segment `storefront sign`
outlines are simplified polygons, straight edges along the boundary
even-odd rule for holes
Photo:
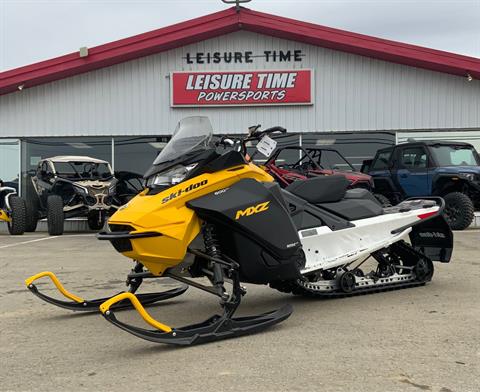
[[[171,106],[191,106],[266,105],[308,105],[313,104],[313,70],[263,70],[259,71],[192,72],[174,72],[170,74],[171,92]]]
[[[304,55],[301,50],[268,50],[257,53],[252,51],[218,52],[206,52],[186,53],[184,58],[187,64],[212,64],[225,63],[253,63],[256,59],[260,59],[265,62],[301,62]]]

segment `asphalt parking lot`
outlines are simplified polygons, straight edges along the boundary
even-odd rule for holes
[[[0,390],[25,391],[83,390],[148,391],[440,391],[478,391],[480,387],[480,258],[480,230],[455,233],[455,249],[452,263],[442,265],[437,263],[433,281],[424,287],[336,300],[313,300],[282,294],[264,286],[249,286],[240,314],[259,313],[290,302],[296,310],[288,320],[262,333],[188,348],[177,348],[143,341],[109,324],[98,314],[72,313],[41,301],[24,288],[24,278],[46,269],[55,272],[70,291],[87,298],[116,294],[124,289],[125,277],[131,266],[130,261],[115,252],[108,243],[97,241],[92,234],[68,234],[61,237],[47,237],[43,232],[14,237],[0,231],[0,274],[2,285],[0,293],[0,358]],[[185,295],[148,308],[152,315],[165,323],[178,326],[202,320],[217,312],[217,299],[190,287]],[[172,287],[172,282],[146,282],[143,292]],[[120,319],[135,323],[139,318],[134,310],[118,312]],[[44,278],[37,286],[46,293],[54,295],[54,286]]]

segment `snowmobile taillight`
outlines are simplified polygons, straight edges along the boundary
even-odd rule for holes
[[[418,215],[417,217],[423,220],[424,219],[426,219],[436,214],[437,214],[438,211],[434,211],[430,212]]]

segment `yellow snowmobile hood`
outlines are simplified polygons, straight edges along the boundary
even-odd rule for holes
[[[136,234],[149,232],[160,233],[160,236],[123,240],[122,247],[116,247],[124,255],[140,262],[154,274],[162,275],[165,270],[178,264],[184,259],[188,246],[200,232],[201,222],[194,212],[186,206],[187,202],[215,191],[226,188],[244,178],[250,178],[265,182],[272,182],[273,178],[254,164],[245,164],[213,173],[206,173],[176,185],[158,194],[150,194],[146,191],[142,192],[121,208],[108,220],[111,231],[129,231]]]

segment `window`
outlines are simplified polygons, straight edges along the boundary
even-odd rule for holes
[[[285,167],[287,168],[293,165],[298,162],[300,158],[301,150],[296,148],[294,149],[285,149],[281,151],[278,155],[275,160],[275,165],[278,167]]]
[[[289,146],[298,146],[300,142],[298,134],[285,134],[273,134],[269,136],[276,141],[277,145],[276,149]],[[280,165],[284,164],[295,163],[300,157],[300,153],[298,149],[288,149],[283,151],[282,152],[277,161]],[[247,152],[251,157],[255,152],[254,162],[258,164],[263,164],[267,161],[269,157],[266,157],[260,153],[255,153],[257,141],[252,141],[247,143]],[[243,135],[234,135],[233,138],[243,137]],[[276,150],[274,150],[273,155]]]
[[[337,151],[331,150],[322,150],[317,152],[315,156],[315,161],[320,164],[321,167],[328,170],[337,170],[350,171],[354,171],[354,169]],[[320,162],[318,162],[318,153],[320,153]],[[314,156],[313,154],[310,155]]]
[[[413,169],[423,169],[427,167],[427,157],[425,149],[421,147],[414,147],[410,148],[406,148],[402,150],[401,155],[401,164],[404,168]]]
[[[432,146],[431,149],[432,153],[440,166],[477,166],[479,163],[477,159],[477,155],[476,151],[472,148],[468,146],[452,145],[440,145],[438,146]]]
[[[302,144],[304,148],[312,147],[329,148],[338,151],[351,165],[359,171],[362,166],[362,161],[373,158],[378,150],[387,148],[395,144],[395,134],[392,132],[331,132],[329,133],[306,133],[302,134]],[[342,166],[340,169],[347,168]]]
[[[12,187],[18,190],[20,164],[19,163],[19,144],[18,140],[0,139],[0,179],[4,181],[6,187],[7,186]]]
[[[371,170],[384,170],[389,168],[389,161],[392,154],[393,149],[391,149],[387,150],[379,151],[370,169]]]
[[[169,141],[170,136],[162,136],[160,137],[115,137],[114,140],[114,168],[116,176],[120,176],[123,178],[142,178],[146,171],[152,166],[153,162]]]

